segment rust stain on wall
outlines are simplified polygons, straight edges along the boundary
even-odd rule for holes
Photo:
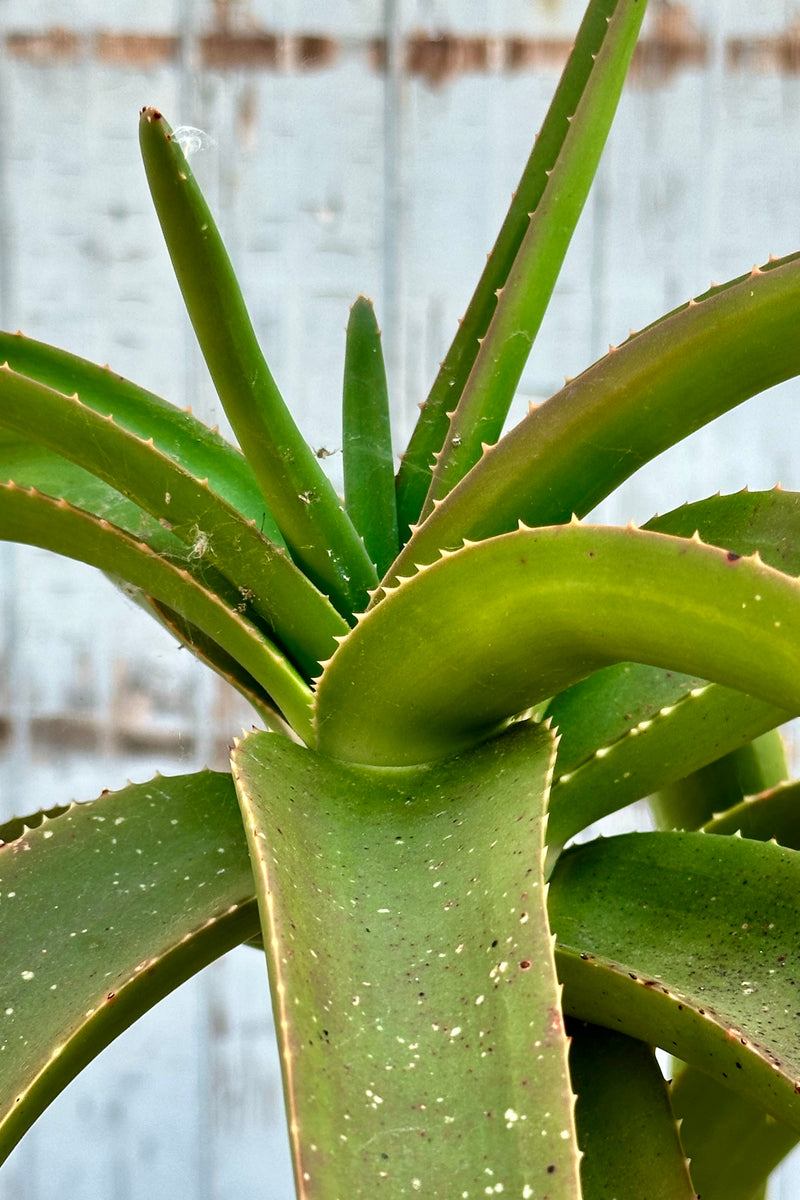
[[[26,59],[33,62],[48,63],[77,58],[80,52],[82,39],[77,33],[60,27],[54,27],[48,30],[29,33],[23,32],[7,34],[5,40],[7,49],[11,56]]]
[[[124,65],[135,64],[147,68],[173,60],[178,53],[179,41],[178,37],[167,35],[151,35],[105,32],[100,32],[95,36],[93,48],[95,56],[103,62]]]
[[[771,71],[786,75],[793,75],[800,72],[800,20],[792,25],[784,32],[775,36],[751,39],[735,38],[730,40],[727,47],[727,63],[733,69],[744,69],[762,73]]]
[[[215,27],[193,40],[200,63],[209,70],[293,71],[300,72],[327,69],[343,54],[359,54],[374,71],[384,70],[387,56],[385,39],[342,41],[314,32],[291,35],[258,28],[232,29],[224,0],[219,0]],[[461,75],[560,70],[570,51],[571,41],[565,38],[463,35],[452,32],[415,31],[405,40],[404,72],[437,87]],[[84,35],[60,26],[36,31],[18,31],[5,34],[4,45],[10,57],[41,65],[92,58],[123,67],[146,68],[177,60],[181,45],[179,36],[104,30]],[[666,3],[656,10],[650,28],[636,48],[631,76],[634,81],[661,82],[679,70],[706,65],[711,50],[707,39],[694,23],[686,5]],[[800,21],[773,37],[730,37],[723,48],[728,69],[793,74],[800,72]]]

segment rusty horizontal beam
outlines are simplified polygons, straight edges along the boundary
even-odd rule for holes
[[[509,36],[466,36],[448,32],[439,33],[415,32],[405,40],[404,73],[436,85],[465,74],[554,71],[562,66],[572,45],[568,39]],[[260,30],[238,32],[223,28],[193,37],[190,45],[198,65],[210,70],[311,71],[328,68],[344,54],[361,54],[372,70],[382,71],[386,60],[386,45],[382,39],[341,41],[318,33],[289,34]],[[44,66],[89,59],[126,68],[148,68],[178,60],[182,40],[176,35],[105,30],[83,34],[59,26],[36,31],[9,32],[3,41],[9,57]],[[665,8],[637,48],[632,77],[657,81],[683,68],[704,66],[711,52],[707,38],[697,30],[682,7]],[[771,37],[730,37],[723,48],[728,69],[793,74],[800,72],[800,28],[793,26]]]

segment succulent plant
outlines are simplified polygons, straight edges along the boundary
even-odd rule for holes
[[[193,417],[109,371],[17,334],[0,334],[0,535],[94,564],[247,698],[263,728],[234,744],[230,771],[164,778],[6,824],[0,863],[4,940],[0,1141],[6,1153],[58,1091],[115,1035],[178,983],[235,944],[260,939],[269,964],[298,1197],[478,1197],[752,1197],[800,1134],[800,1058],[796,975],[800,950],[800,825],[778,727],[800,711],[800,496],[779,490],[697,500],[638,529],[584,523],[595,506],[646,461],[755,393],[800,372],[800,255],[774,260],[710,290],[631,336],[503,434],[509,408],[594,175],[641,25],[645,0],[593,0],[491,255],[395,475],[380,334],[371,303],[359,297],[348,321],[343,404],[343,499],[296,427],[256,339],[232,266],[178,138],[157,109],[142,110],[139,135],[148,181],[183,296],[238,449]],[[660,829],[567,845],[596,820],[649,796]],[[666,1084],[652,1046],[672,1054],[674,1081]]]

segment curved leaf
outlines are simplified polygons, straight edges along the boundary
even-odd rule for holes
[[[497,304],[498,292],[504,288],[520,247],[531,225],[531,214],[535,213],[548,190],[548,180],[570,131],[570,125],[595,70],[595,57],[609,31],[609,19],[617,6],[617,0],[595,0],[589,5],[555,94],[513,197],[508,211],[474,293],[422,410],[397,474],[397,499],[404,542],[410,526],[418,521],[430,483],[435,454],[440,451],[448,431],[450,413],[461,396]]]
[[[108,367],[101,367],[62,350],[15,333],[0,332],[0,362],[7,362],[12,369],[68,396],[79,393],[82,403],[103,416],[113,416],[115,422],[144,439],[152,438],[156,447],[198,479],[206,479],[210,487],[246,518],[255,522],[269,540],[279,545],[284,544],[279,530],[268,510],[248,463],[236,448],[186,410],[182,410],[115,373]]]
[[[256,526],[167,455],[158,450],[151,439],[146,440],[116,424],[112,416],[101,416],[75,395],[69,397],[14,372],[7,366],[0,368],[0,425],[67,457],[126,495],[163,523],[188,546],[192,559],[207,559],[234,584],[239,593],[238,602],[255,611],[279,637],[309,676],[317,672],[318,662],[331,654],[335,637],[347,631],[347,624],[293,563],[283,549],[270,543]]]
[[[747,745],[752,740],[791,718],[795,713],[737,691],[676,673],[628,663],[600,671],[561,694],[547,709],[547,715],[563,735],[551,793],[548,839],[550,867],[567,840],[594,822],[720,758]],[[600,733],[604,740],[592,741]]]
[[[541,873],[544,811],[554,738],[541,726],[525,725],[463,756],[427,767],[386,771],[351,767],[300,748],[272,735],[252,735],[235,748],[232,760],[256,875],[281,1048],[296,1175],[304,1194],[317,1198],[414,1194],[444,1197],[504,1192],[508,1196],[579,1200],[578,1163],[564,1033]]]
[[[782,738],[778,729],[763,735],[663,788],[650,798],[650,807],[659,829],[699,829],[716,814],[739,805],[745,797],[778,785],[788,780],[789,774]]]
[[[33,818],[34,828],[2,829],[17,836],[0,847],[0,901],[3,935],[3,970],[0,1003],[0,1157],[4,1158],[43,1109],[104,1046],[171,990],[216,957],[257,932],[257,912],[252,896],[252,877],[230,776],[204,772],[126,788],[85,805],[75,805],[55,817]]]
[[[197,627],[231,657],[237,660],[275,701],[299,736],[311,737],[310,692],[291,664],[265,636],[239,613],[203,587],[197,579],[104,520],[97,519],[63,502],[8,484],[0,486],[0,538],[32,544],[80,560],[122,578],[170,608],[181,613],[186,621]]]
[[[602,666],[618,661],[637,660],[714,679],[786,709],[800,708],[800,584],[755,559],[747,559],[694,541],[635,530],[573,525],[511,533],[455,551],[400,585],[362,619],[327,665],[317,691],[318,748],[337,756],[366,763],[397,764],[426,760],[454,751]],[[431,671],[431,648],[436,647],[436,669]]]
[[[743,555],[758,551],[763,560],[777,569],[792,575],[800,574],[800,493],[784,490],[779,486],[769,491],[751,491],[747,488],[730,495],[714,495],[703,500],[685,504],[670,512],[654,517],[642,527],[648,530],[691,538],[698,531],[703,540]]]
[[[0,482],[10,482],[66,500],[70,505],[115,525],[177,566],[184,568],[205,588],[213,592],[233,609],[241,607],[242,597],[225,578],[201,560],[193,558],[184,544],[134,503],[79,466],[31,443],[0,435]],[[206,663],[245,697],[269,729],[280,721],[264,689],[212,640],[140,590],[113,576],[108,577],[131,599],[149,612],[196,656]]]
[[[140,145],[151,193],[186,307],[221,401],[261,489],[295,557],[316,585],[328,594],[338,609],[347,615],[363,605],[368,590],[377,582],[375,569],[331,485],[294,423],[260,350],[235,274],[210,212],[182,150],[162,115],[154,108],[144,108],[140,120]]]
[[[763,1200],[764,1188],[772,1170],[798,1140],[798,1134],[741,1095],[737,1095],[701,1071],[684,1064],[677,1064],[677,1076],[671,1088],[671,1103],[681,1123],[681,1140],[692,1162],[692,1176],[702,1196],[714,1200]],[[744,796],[762,791],[788,775],[782,737],[775,731],[714,763],[675,786],[672,796],[658,795],[656,816],[673,821],[676,828],[697,828],[696,824],[679,826],[678,820],[695,821],[715,804],[729,809]],[[797,816],[787,818],[796,827]]]
[[[214,641],[176,612],[127,584],[112,579],[128,597],[132,599],[147,611],[177,640],[190,650],[193,655],[212,669],[253,707],[264,727],[292,736],[291,728],[276,709],[273,700],[236,659],[229,655]]]
[[[481,539],[514,529],[519,521],[532,525],[555,524],[587,513],[635,470],[680,439],[758,392],[800,372],[800,340],[796,335],[800,314],[800,254],[778,260],[705,294],[629,339],[542,404],[493,447],[416,530],[387,576],[387,584],[436,559],[442,549],[455,549],[466,539]]]
[[[643,1200],[696,1200],[663,1076],[650,1046],[613,1031],[585,1023],[570,1021],[570,1073],[577,1096],[576,1115],[579,1142],[583,1156],[581,1164],[582,1200]]]
[[[800,853],[768,843],[694,833],[659,833],[608,838],[565,851],[554,870],[549,893],[550,918],[557,937],[557,961],[566,1012],[660,1046],[740,1093],[800,1133],[800,1033],[796,955],[792,951],[800,938]]]
[[[754,796],[743,799],[740,803],[717,815],[703,826],[703,831],[708,833],[733,835],[738,834],[745,838],[761,840],[776,839],[781,845],[800,851],[800,782],[784,784]]]
[[[635,800],[651,794],[741,747],[796,715],[739,692],[708,684],[700,679],[630,663],[603,670],[555,697],[545,711],[561,735],[555,780],[551,792],[548,840],[555,855],[567,839],[589,824]],[[742,555],[758,552],[766,564],[793,575],[800,573],[800,495],[777,488],[768,492],[743,492],[692,503],[648,522],[643,528],[691,538],[696,530],[705,541]]]

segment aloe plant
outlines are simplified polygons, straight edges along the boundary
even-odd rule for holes
[[[258,344],[226,252],[179,141],[157,109],[142,110],[139,135],[148,182],[188,312],[239,448],[166,402],[106,370],[17,334],[0,334],[0,535],[82,560],[104,571],[251,703],[262,728],[234,744],[230,774],[207,772],[130,787],[88,803],[19,818],[0,829],[4,951],[0,1059],[0,1145],[6,1154],[59,1090],[123,1028],[191,973],[239,942],[257,942],[267,954],[298,1197],[629,1198],[753,1198],[800,1135],[800,1053],[796,975],[800,950],[800,784],[790,784],[778,726],[800,711],[800,496],[779,490],[700,499],[637,529],[584,523],[591,509],[643,463],[755,393],[800,372],[800,255],[778,259],[707,292],[633,335],[502,435],[508,410],[594,174],[642,22],[644,0],[593,0],[491,255],[395,476],[380,334],[370,301],[357,299],[347,329],[343,406],[344,499],[300,435]],[[648,796],[660,829],[567,845],[591,823]],[[671,1054],[674,1080],[667,1085],[652,1048]]]

